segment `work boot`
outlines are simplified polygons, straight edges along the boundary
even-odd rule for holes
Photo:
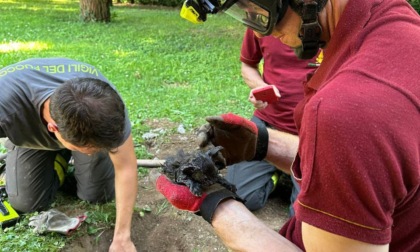
[[[3,185],[7,184],[6,183],[6,166],[5,162],[1,162],[3,163],[0,163],[0,186]]]
[[[277,176],[277,182],[273,185],[275,185],[274,190],[271,195],[275,195],[280,197],[282,201],[289,203],[290,203],[290,196],[292,192],[293,184],[291,180],[290,175],[287,174],[282,172],[276,172]]]
[[[68,163],[72,163],[71,159],[71,154],[72,153],[63,151],[64,152],[57,153],[54,163],[54,169],[56,172],[60,182],[60,188],[59,190],[71,196],[77,196],[77,182],[74,176],[74,166]]]
[[[273,177],[272,175],[271,179],[273,183],[273,187],[270,193],[272,193],[276,188],[279,180],[279,176],[277,172],[274,172]]]
[[[64,182],[65,178],[67,174],[68,168],[69,167],[68,164],[67,160],[59,153],[57,153],[54,163],[54,169],[56,172],[60,182],[60,186],[62,186]]]
[[[64,180],[59,189],[69,195],[73,196],[77,196],[77,182],[74,175],[74,166],[67,163],[65,176],[64,179]]]

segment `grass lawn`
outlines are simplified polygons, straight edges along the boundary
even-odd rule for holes
[[[148,9],[144,7],[113,6],[112,11],[112,22],[108,24],[100,23],[84,23],[80,21],[78,0],[0,0],[0,68],[25,59],[39,57],[68,57],[94,65],[117,87],[127,105],[132,123],[138,158],[145,158],[149,156],[142,143],[141,135],[149,130],[144,121],[156,118],[167,118],[178,123],[182,123],[187,130],[192,130],[205,122],[204,117],[229,112],[233,112],[247,117],[251,116],[253,110],[247,99],[249,90],[243,82],[240,73],[239,51],[245,27],[226,15],[210,16],[204,25],[195,25],[179,17],[179,9]],[[37,236],[27,229],[27,215],[21,223],[10,229],[0,230],[0,251],[54,251],[64,246],[67,240],[58,235]],[[90,207],[90,232],[94,234],[104,226],[114,224],[114,204]],[[83,202],[72,202],[73,207],[86,207]]]
[[[136,136],[141,133],[143,121],[152,118],[165,118],[184,123],[187,129],[203,123],[205,116],[218,114],[230,111],[247,116],[251,116],[252,108],[247,102],[248,89],[241,80],[240,72],[239,51],[245,27],[226,15],[210,16],[204,25],[195,25],[179,17],[179,10],[160,10],[137,7],[128,8],[116,6],[112,8],[112,22],[108,24],[98,23],[84,23],[79,20],[79,3],[73,0],[59,1],[0,0],[0,40],[0,68],[24,59],[35,57],[67,57],[86,62],[95,66],[112,82],[117,86],[127,104]]]

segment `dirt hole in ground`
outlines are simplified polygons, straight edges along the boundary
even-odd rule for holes
[[[148,209],[148,211],[141,216],[138,211],[133,214],[132,225],[132,239],[138,251],[158,252],[165,251],[183,251],[187,252],[208,251],[229,251],[214,233],[210,225],[199,216],[188,212],[178,210],[168,203],[160,193],[156,191],[148,175],[138,180],[139,191],[136,204],[138,209]],[[159,136],[147,141],[147,149],[158,159],[164,159],[170,155],[174,155],[180,148],[186,151],[193,151],[196,147],[196,131],[186,132],[182,134],[177,131],[179,125],[168,120],[153,120],[146,123],[155,132],[160,132]],[[278,231],[287,219],[288,203],[283,200],[280,197],[274,196],[269,199],[268,204],[262,209],[253,213],[274,230]],[[91,236],[77,237],[61,251],[108,251],[113,235],[113,230],[109,229],[97,234]]]

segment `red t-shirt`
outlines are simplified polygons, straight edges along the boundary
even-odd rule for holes
[[[293,134],[297,134],[293,116],[293,111],[298,102],[303,98],[303,87],[302,82],[306,79],[306,75],[313,72],[316,68],[307,65],[310,63],[316,63],[316,57],[310,60],[299,60],[292,49],[284,44],[278,39],[271,36],[266,36],[261,38],[257,38],[251,29],[247,29],[244,36],[240,58],[241,61],[249,65],[258,65],[263,59],[263,79],[266,83],[274,85],[279,89],[281,96],[278,102],[269,105],[263,110],[256,110],[254,115],[278,129]]]
[[[324,61],[315,74],[305,86],[305,100],[296,107],[295,117],[300,139],[299,153],[293,168],[293,174],[301,184],[301,191],[295,204],[296,217],[292,219],[282,228],[281,233],[303,249],[301,233],[301,221],[342,236],[372,244],[390,244],[390,251],[420,251],[420,151],[420,85],[418,72],[420,68],[420,17],[405,0],[384,1],[380,0],[353,0],[348,2],[324,55]]]

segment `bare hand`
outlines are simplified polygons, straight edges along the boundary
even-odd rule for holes
[[[249,96],[249,101],[254,105],[255,109],[260,110],[261,110],[265,109],[268,105],[268,103],[266,102],[264,102],[260,100],[256,100],[253,94],[252,93],[252,89]]]
[[[131,240],[125,241],[114,239],[109,249],[109,252],[135,252],[137,251],[136,248]]]
[[[274,98],[272,97],[278,97],[274,100],[270,102],[273,102],[279,98],[281,96],[279,91],[276,86],[272,85],[266,86],[258,87],[257,87],[250,90],[249,99],[249,100],[254,106],[257,110],[262,110],[266,108],[268,106],[269,102],[270,101],[256,100],[258,99],[254,96],[254,92],[260,91],[266,93],[266,91],[269,92],[270,100]],[[264,96],[268,98],[267,95],[269,94],[265,95]],[[270,89],[266,89],[269,87],[270,87]]]

